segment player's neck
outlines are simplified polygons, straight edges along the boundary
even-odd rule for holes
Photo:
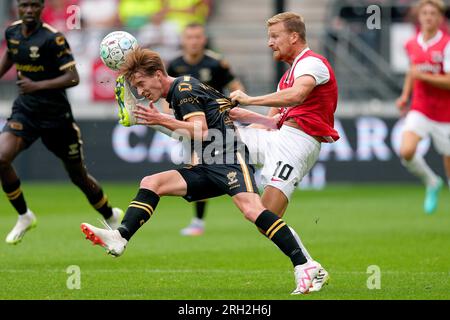
[[[40,26],[42,22],[38,21],[34,24],[22,24],[22,35],[25,37],[27,37],[34,33]]]
[[[291,55],[289,55],[287,59],[284,61],[291,65],[291,67],[297,57],[309,46],[305,43],[304,45],[301,45],[297,47],[293,50]]]
[[[163,79],[163,91],[162,96],[163,98],[167,98],[169,91],[175,79],[176,78],[170,77],[172,76],[168,76]]]
[[[436,30],[421,30],[422,36],[424,41],[426,42],[430,40],[431,39],[436,36],[439,31],[439,29],[434,29]]]
[[[202,51],[201,53],[192,55],[193,54],[186,54],[184,55],[184,59],[187,63],[191,65],[195,65],[199,63],[203,57],[204,55],[204,53]]]

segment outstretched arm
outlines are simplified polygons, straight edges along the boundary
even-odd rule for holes
[[[277,129],[277,125],[279,117],[275,115],[275,117],[269,115],[265,116],[255,112],[245,109],[236,107],[230,110],[230,116],[233,121],[238,121],[243,123],[252,124],[258,124],[262,125],[267,128],[272,129]]]
[[[138,124],[150,126],[161,126],[188,138],[195,140],[204,140],[208,135],[208,129],[205,116],[203,115],[195,115],[186,119],[184,122],[176,119],[172,116],[162,113],[150,102],[149,108],[137,104],[137,109],[133,111]]]
[[[287,107],[300,105],[309,95],[316,85],[316,81],[314,77],[309,75],[303,75],[296,79],[292,87],[266,95],[253,97],[247,95],[241,91],[235,91],[230,94],[230,97],[233,102],[237,101],[241,105],[259,105],[273,107]]]

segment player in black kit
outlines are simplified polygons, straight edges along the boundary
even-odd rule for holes
[[[185,75],[189,75],[210,86],[222,93],[227,89],[231,92],[237,90],[245,91],[245,89],[240,81],[233,74],[227,61],[217,53],[206,49],[207,42],[207,38],[204,25],[193,23],[186,26],[181,36],[182,48],[182,55],[170,62],[167,71],[169,76],[176,77]],[[181,230],[181,234],[187,236],[194,236],[203,235],[205,228],[205,214],[207,201],[197,201],[195,204],[195,216],[191,221],[189,225]],[[195,162],[195,155],[193,159]]]
[[[193,166],[163,172],[145,177],[141,181],[138,193],[127,209],[124,219],[117,230],[101,229],[86,223],[81,224],[81,229],[90,241],[105,248],[108,253],[114,256],[121,256],[134,233],[153,215],[161,196],[179,196],[191,201],[228,194],[246,218],[252,222],[290,258],[294,266],[297,284],[294,294],[307,293],[317,273],[304,256],[288,225],[275,214],[264,207],[258,194],[254,178],[254,167],[247,162],[248,151],[246,146],[240,142],[229,114],[232,105],[231,101],[219,92],[189,76],[175,78],[168,76],[162,61],[157,53],[146,49],[137,48],[128,54],[119,72],[136,88],[139,95],[147,98],[151,102],[148,108],[139,106],[135,114],[140,125],[160,125],[172,131],[176,131],[197,143],[201,147],[197,152],[200,164]],[[175,118],[158,111],[152,103],[164,97],[174,111]]]
[[[6,238],[6,243],[13,244],[20,242],[27,231],[36,225],[36,218],[33,212],[27,207],[19,179],[12,165],[13,160],[23,151],[40,138],[47,149],[61,159],[72,182],[80,188],[90,203],[104,218],[111,227],[117,227],[123,215],[122,210],[111,207],[98,182],[87,172],[84,164],[80,131],[74,120],[65,89],[79,84],[79,78],[70,48],[63,34],[41,21],[40,17],[44,6],[44,0],[18,0],[18,10],[21,20],[15,22],[6,29],[5,35],[8,51],[0,60],[0,79],[14,64],[17,69],[19,94],[13,104],[12,112],[0,136],[0,177],[3,189],[11,203],[19,214],[18,221]]]

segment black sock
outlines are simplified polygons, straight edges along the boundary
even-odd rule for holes
[[[107,196],[100,190],[100,193],[98,193],[94,195],[89,197],[88,199],[90,203],[95,209],[97,211],[105,218],[103,219],[109,219],[112,215],[113,214],[112,209],[109,203]]]
[[[255,222],[256,226],[263,231],[265,235],[275,243],[280,249],[284,253],[290,258],[294,266],[306,263],[307,260],[298,244],[286,223],[276,215],[268,210],[264,210],[258,217]]]
[[[197,218],[202,220],[204,217],[207,201],[197,201],[196,203],[195,201],[196,212],[196,216]]]
[[[118,230],[123,238],[129,240],[133,235],[145,222],[149,220],[154,211],[155,210],[160,198],[157,194],[150,190],[146,189],[139,189],[139,190],[136,196],[129,206]]]
[[[20,180],[17,180],[15,183],[6,185],[4,183],[3,188],[3,189],[6,194],[6,195],[10,202],[18,213],[21,215],[25,214],[27,211],[27,206],[24,198],[23,193],[20,187]]]

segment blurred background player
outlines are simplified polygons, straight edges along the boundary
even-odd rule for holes
[[[41,14],[44,7],[44,0],[18,0],[18,10],[21,20],[14,22],[5,32],[8,49],[0,61],[0,78],[15,64],[18,76],[19,95],[14,102],[12,112],[0,136],[0,176],[3,189],[11,203],[19,214],[18,221],[6,238],[6,243],[13,244],[21,241],[26,231],[36,225],[36,217],[26,204],[19,178],[12,165],[13,160],[40,137],[46,148],[62,160],[72,182],[80,188],[91,204],[104,218],[113,229],[119,225],[123,212],[117,208],[112,209],[100,186],[94,178],[87,173],[83,158],[80,130],[74,120],[65,89],[75,86],[79,83],[79,77],[69,45],[62,34],[49,25],[41,21]]]
[[[418,5],[418,18],[420,26],[420,32],[412,39],[406,43],[406,50],[410,60],[410,69],[406,75],[402,94],[397,101],[397,106],[404,115],[409,99],[412,93],[410,110],[406,116],[400,152],[402,163],[410,172],[422,180],[426,187],[426,195],[424,203],[424,213],[431,214],[436,210],[438,203],[438,197],[444,183],[440,177],[434,173],[425,161],[422,155],[416,152],[418,144],[424,138],[430,135],[438,153],[442,154],[448,182],[450,187],[450,37],[440,29],[446,9],[442,0],[421,0]]]
[[[242,84],[234,75],[231,71],[229,64],[218,54],[206,48],[208,41],[204,25],[197,23],[192,23],[187,25],[182,34],[181,42],[183,51],[182,55],[169,63],[168,68],[168,73],[170,76],[177,77],[184,75],[189,75],[212,87],[222,93],[226,91],[245,90]],[[195,203],[195,216],[187,227],[181,230],[181,235],[192,236],[203,235],[205,226],[204,219],[207,201],[199,201]]]

